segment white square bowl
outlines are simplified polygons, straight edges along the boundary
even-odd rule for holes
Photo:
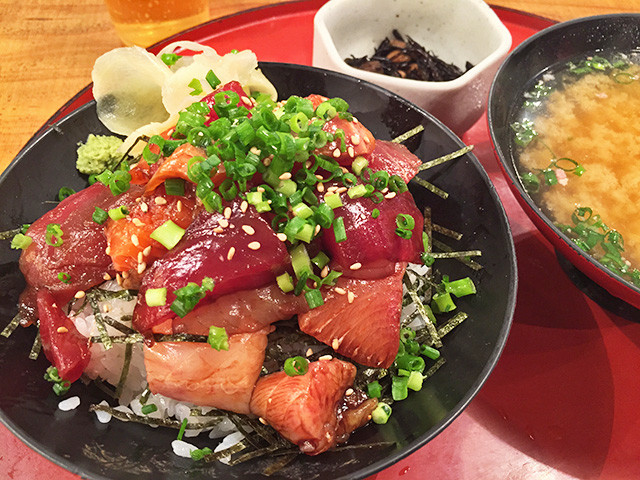
[[[489,6],[482,0],[329,0],[317,13],[314,19],[313,65],[351,75],[379,85],[392,91],[431,113],[456,133],[460,135],[475,123],[485,110],[490,85],[498,67],[509,51],[512,39],[508,30]],[[396,77],[365,71],[350,66],[343,60],[350,57],[371,56],[384,38],[391,38],[394,29],[411,38],[448,63],[452,63],[464,70],[465,62],[470,61],[474,66],[457,79],[441,82],[423,81]]]

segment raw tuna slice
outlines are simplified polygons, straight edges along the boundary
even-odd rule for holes
[[[377,204],[365,197],[351,199],[346,193],[341,195],[343,206],[334,210],[335,215],[343,217],[347,240],[336,242],[333,228],[325,230],[322,237],[323,248],[332,260],[332,268],[343,272],[345,276],[356,278],[376,278],[391,274],[394,270],[393,263],[398,262],[420,262],[420,255],[423,250],[422,232],[424,219],[417,207],[413,198],[408,191]],[[413,218],[415,223],[410,239],[403,238],[396,233],[396,219],[399,214],[407,214]],[[375,208],[380,214],[374,219],[372,213]]]
[[[329,290],[324,296],[324,304],[298,316],[299,324],[301,330],[328,345],[341,354],[365,366],[387,368],[393,363],[399,348],[399,323],[403,293],[402,279],[406,264],[396,264],[396,273],[385,278],[372,280],[351,279],[342,277],[337,280],[337,288]]]
[[[58,371],[59,377],[72,383],[80,377],[90,360],[89,340],[78,332],[72,320],[68,318],[56,303],[54,298],[47,289],[39,289],[37,295],[37,307],[39,318],[39,329],[42,347],[46,357]]]
[[[304,297],[285,293],[275,283],[253,290],[244,290],[225,295],[210,303],[196,309],[183,318],[177,317],[173,319],[173,333],[207,334],[211,325],[225,328],[228,334],[243,333],[257,331],[277,321],[287,319],[297,314],[308,310],[308,305]]]
[[[249,413],[249,403],[264,360],[268,329],[256,332],[229,336],[229,351],[217,351],[207,343],[171,342],[157,342],[151,347],[144,347],[144,355],[150,391],[175,399],[203,406],[209,406],[244,414]]]
[[[19,266],[26,279],[28,286],[36,290],[42,287],[47,287],[59,305],[63,305],[69,301],[78,290],[85,290],[104,281],[105,273],[113,274],[111,259],[105,252],[107,244],[102,225],[91,220],[96,206],[106,210],[124,201],[124,197],[141,195],[140,187],[132,187],[130,192],[115,198],[108,188],[99,183],[95,184],[67,198],[32,224],[26,233],[34,240],[21,256]],[[51,224],[58,224],[63,232],[61,238],[63,243],[57,248],[46,243],[47,226]],[[68,284],[62,281],[57,277],[61,273],[68,273]],[[35,295],[25,294],[22,299],[35,299]]]
[[[290,258],[283,242],[279,240],[268,222],[251,206],[243,213],[238,199],[229,205],[230,215],[228,219],[220,213],[202,212],[191,225],[178,245],[155,263],[144,275],[138,303],[134,311],[133,322],[135,329],[144,333],[175,315],[169,308],[176,297],[173,292],[191,282],[201,285],[205,277],[213,278],[215,285],[212,292],[208,292],[197,306],[201,307],[221,296],[241,290],[257,288],[274,282],[276,275],[283,271]],[[144,300],[147,288],[167,288],[167,303],[159,307],[149,307]]]
[[[304,454],[315,455],[320,454],[336,444],[336,431],[338,424],[337,411],[339,403],[346,391],[353,383],[357,369],[352,364],[336,359],[319,361],[311,363],[307,374],[296,376],[289,376],[283,372],[273,373],[261,378],[256,385],[250,404],[251,412],[260,417],[273,427],[285,438],[297,445]]]
[[[368,167],[375,171],[385,170],[391,175],[398,175],[407,183],[416,175],[421,164],[421,160],[407,149],[404,145],[388,141],[376,140],[375,147],[373,151],[364,157],[368,159]]]

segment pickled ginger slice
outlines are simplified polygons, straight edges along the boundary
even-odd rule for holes
[[[105,126],[114,133],[128,135],[147,124],[164,122],[170,117],[162,102],[162,86],[171,77],[171,70],[156,56],[139,47],[125,47],[112,50],[97,58],[92,72],[93,94],[96,99],[98,117]]]

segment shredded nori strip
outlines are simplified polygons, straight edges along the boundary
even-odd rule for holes
[[[454,152],[445,155],[430,161],[424,163],[419,167],[418,171],[426,170],[433,167],[457,158],[473,150],[474,145],[468,145]]]
[[[411,179],[411,181],[416,183],[424,188],[437,195],[444,199],[447,199],[449,195],[448,193],[429,182],[417,176],[416,176]]]
[[[123,412],[107,405],[92,404],[88,407],[90,412],[101,411],[111,414],[115,418],[124,421],[129,421],[149,425],[161,426],[178,430],[183,426],[181,421],[138,415],[134,413]],[[188,423],[186,429],[199,430],[212,427],[218,424],[220,420],[216,419],[205,422]]]
[[[16,329],[19,325],[22,318],[22,316],[20,312],[19,313],[15,315],[11,321],[5,327],[0,334],[1,335],[7,338],[11,337],[10,336]]]
[[[280,459],[274,462],[263,470],[262,474],[266,476],[270,476],[280,471],[294,460],[300,455],[300,451],[289,453],[285,455]]]
[[[432,224],[432,229],[436,232],[459,241],[463,238],[463,234],[437,224]]]
[[[423,380],[425,380],[432,376],[436,371],[446,363],[446,359],[444,357],[440,357],[436,362],[436,363],[429,368],[423,375]]]
[[[355,68],[396,77],[427,81],[449,81],[459,77],[465,73],[462,69],[455,65],[446,62],[408,36],[406,40],[395,28],[392,32],[394,39],[385,38],[376,49],[370,59],[366,56],[360,58],[352,57],[344,59],[346,63]],[[465,65],[465,71],[473,67],[471,63],[467,61]]]
[[[440,341],[440,337],[435,326],[429,318],[425,309],[424,305],[414,290],[407,291],[416,305],[416,309],[423,321],[426,329],[430,336],[432,344],[438,348],[442,346],[442,342]]]
[[[41,340],[40,333],[38,333],[35,338],[30,352],[28,358],[32,360],[36,360],[38,357],[40,353],[42,346]]]
[[[482,265],[466,257],[455,256],[452,257],[466,265],[470,268],[477,271],[483,269]],[[434,238],[433,241],[433,245],[444,252],[449,253],[453,252],[453,249],[444,243]]]
[[[239,442],[232,446],[222,450],[205,455],[202,460],[206,462],[211,462],[217,460],[221,458],[226,457],[239,452],[243,450],[248,447],[248,443],[245,438]]]
[[[100,335],[101,344],[102,343],[105,350],[109,350],[112,346],[112,340],[107,331],[105,325],[104,319],[102,314],[99,308],[97,296],[94,291],[90,291],[85,294],[88,298],[89,302],[94,314],[95,325]]]
[[[460,324],[466,319],[468,318],[468,314],[464,312],[459,312],[455,315],[444,324],[438,327],[438,334],[440,338],[444,337],[447,334]]]
[[[18,233],[22,233],[22,228],[17,228],[19,229],[14,229],[0,232],[0,240],[9,240],[14,238]]]
[[[391,140],[391,142],[395,143],[399,143],[403,142],[412,137],[416,135],[424,130],[424,126],[420,125],[418,125],[412,129],[402,134]]]
[[[124,359],[121,373],[120,378],[116,387],[115,396],[119,398],[121,395],[129,373],[132,356],[132,344],[126,344],[125,349],[125,355]]]
[[[432,252],[431,255],[435,258],[457,258],[462,257],[481,256],[481,251],[477,250],[470,250],[468,251],[461,251],[439,252]]]

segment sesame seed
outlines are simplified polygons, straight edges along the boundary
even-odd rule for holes
[[[314,230],[314,235],[318,235],[321,229],[321,226],[320,225],[316,225],[315,229]]]
[[[231,217],[232,212],[230,207],[226,207],[224,210],[224,216],[227,220],[228,219]]]
[[[345,192],[349,189],[346,187],[339,187],[336,191],[336,193],[340,194]]]
[[[135,246],[139,246],[139,240],[136,234],[132,234],[130,238],[133,245]]]
[[[244,103],[248,105],[252,105],[251,99],[250,98],[246,96],[242,96],[241,99]]]
[[[363,265],[359,262],[355,262],[357,263],[353,263],[349,268],[352,270],[357,270],[361,268],[362,266]]]
[[[313,163],[309,160],[308,159],[305,163],[305,168],[309,169],[310,167],[311,169],[312,164]]]
[[[108,255],[110,255],[110,250],[111,252],[110,246],[107,246],[105,250],[105,253]]]
[[[355,295],[352,291],[348,291],[347,295],[348,303],[352,304],[355,299]]]
[[[243,200],[240,206],[241,212],[244,213],[247,211],[248,207],[248,202],[244,200]]]
[[[176,204],[176,208],[178,212],[181,212],[182,210],[183,205],[181,200],[178,200]]]
[[[149,256],[151,252],[152,248],[151,246],[147,246],[142,252],[144,256]]]
[[[396,196],[396,192],[391,192],[387,193],[384,197],[387,199],[391,199],[395,197]]]
[[[359,145],[360,143],[360,136],[357,134],[355,134],[351,136],[351,143],[355,146]]]
[[[220,219],[218,223],[219,223],[219,226],[223,228],[227,228],[229,225],[229,223],[227,219],[225,218],[221,219]]]
[[[254,235],[255,233],[255,229],[252,227],[248,225],[242,225],[242,230],[249,235]]]
[[[332,193],[336,191],[338,188],[338,187],[334,185],[335,186],[328,187],[327,190],[328,193]]]
[[[340,167],[342,172],[345,173],[349,173],[348,169],[345,167],[342,166]]]
[[[112,308],[110,304],[105,304],[103,307],[103,312],[106,313],[110,312]]]
[[[85,296],[85,292],[81,290],[80,290],[75,293],[74,298],[79,299],[83,298]]]
[[[337,294],[341,295],[345,295],[346,294],[346,290],[340,287],[335,287],[334,290]]]
[[[141,204],[140,202],[140,208],[142,212],[148,212],[148,205],[146,203],[142,202]]]
[[[122,286],[123,281],[121,276],[118,272],[118,274],[116,274],[116,280],[119,286]]]
[[[325,434],[326,439],[330,441],[331,441],[332,437],[332,435],[328,430]]]
[[[320,361],[328,361],[333,359],[332,355],[324,355],[320,357],[317,359]]]
[[[62,326],[61,326],[57,328],[57,333],[62,333],[60,334],[67,333],[68,333],[68,329],[66,327]]]
[[[265,191],[264,187],[257,187],[257,192],[264,193]]]
[[[224,231],[224,229],[222,227],[218,226],[217,228],[216,226],[213,230],[214,233],[223,233]]]
[[[340,157],[341,152],[340,151],[337,147],[332,153],[333,157],[336,158]]]
[[[352,123],[357,123],[355,124],[359,123],[358,119],[355,117],[352,118]],[[366,137],[365,138],[366,140]]]
[[[103,278],[106,282],[107,281],[111,280],[111,276],[107,273],[106,272],[103,276]]]
[[[276,235],[279,240],[283,242],[287,240],[287,235],[283,233],[277,233]]]
[[[354,392],[353,388],[349,388],[345,391],[345,395],[348,396],[352,395]]]
[[[337,350],[339,347],[341,342],[336,338],[334,338],[331,345],[334,350]]]
[[[353,147],[351,146],[349,146],[347,150],[348,155],[352,158],[355,156],[355,151]]]
[[[138,253],[137,257],[138,263],[144,262],[143,261],[143,252],[141,251],[139,252]]]
[[[123,279],[127,279],[129,277],[129,273],[128,271],[124,271],[123,273],[122,271],[122,277]]]
[[[146,263],[144,262],[142,262],[138,264],[137,269],[138,274],[142,274],[145,271],[146,267]]]
[[[234,255],[236,250],[235,247],[231,246],[227,254],[227,260],[231,260],[232,259]]]
[[[322,183],[318,183],[316,186],[318,192],[323,193],[325,189],[324,188],[324,184]]]
[[[132,221],[133,224],[138,227],[141,227],[145,225],[144,221],[143,223],[139,218],[133,218]]]
[[[139,197],[134,200],[138,203],[141,202],[142,198],[140,197]]]
[[[306,356],[308,357],[312,355],[313,354],[313,350],[311,348],[308,348],[307,352],[306,350]]]
[[[261,154],[261,150],[256,147],[257,146],[252,146],[249,151],[255,155],[257,155],[257,156]]]
[[[235,225],[231,223],[230,222],[229,227],[230,229],[234,229],[235,227]]]
[[[264,418],[260,417],[259,418],[260,423],[265,424],[263,425],[267,425],[268,424],[266,420]]]
[[[321,175],[317,174],[315,175],[316,179],[318,179],[320,181],[324,180],[324,177]]]
[[[157,196],[159,197],[155,197],[154,202],[158,205],[163,205],[167,204],[167,200],[165,198],[161,197]]]
[[[248,245],[248,248],[252,250],[256,250],[260,249],[261,245],[260,242],[256,241],[252,242],[251,241]]]
[[[267,400],[267,403],[270,404],[271,404],[273,400],[270,396]]]
[[[291,179],[292,175],[290,172],[283,172],[279,177],[280,180],[286,180]]]
[[[263,160],[263,164],[266,166],[269,166],[271,163],[272,159],[271,157],[267,157]]]
[[[388,187],[386,187],[382,189],[381,192],[383,195],[389,192],[389,191]]]
[[[322,270],[320,274],[321,278],[325,278],[328,274],[329,270],[329,267],[326,265],[325,265]]]

